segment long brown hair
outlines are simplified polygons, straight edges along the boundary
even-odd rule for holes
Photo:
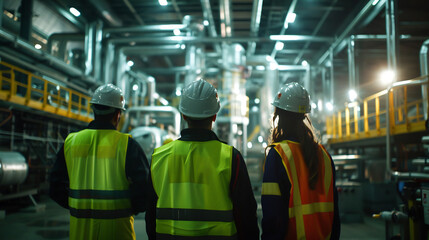
[[[287,139],[296,139],[300,143],[305,163],[309,172],[309,184],[311,189],[314,189],[318,179],[320,162],[318,156],[319,147],[317,138],[310,120],[306,114],[291,112],[276,107],[274,113],[272,121],[273,121],[273,127],[271,133],[271,143],[276,142],[280,142]],[[278,119],[277,127],[275,124]],[[308,124],[304,123],[306,119]]]

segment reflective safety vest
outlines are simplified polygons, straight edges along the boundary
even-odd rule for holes
[[[70,184],[69,197],[70,223],[70,239],[135,239],[135,234],[133,224],[134,220],[129,197],[129,183],[126,176],[125,169],[125,162],[129,135],[121,133],[115,130],[100,130],[86,129],[79,132],[69,134],[65,141],[64,148],[65,157]]]
[[[157,239],[231,239],[236,239],[236,228],[232,212],[233,206],[230,197],[230,186],[233,148],[216,140],[199,142],[177,140],[156,148],[152,157],[151,174],[154,189],[158,197],[156,208],[156,229]]]
[[[285,239],[329,239],[332,231],[334,212],[333,179],[333,172],[330,157],[322,145],[320,145],[320,150],[318,154],[320,162],[319,170],[320,170],[318,179],[314,189],[309,188],[309,172],[304,160],[300,144],[292,141],[281,141],[283,142],[273,144],[275,149],[281,157],[291,185],[289,204],[289,215],[288,230]],[[266,185],[265,188],[270,187]]]

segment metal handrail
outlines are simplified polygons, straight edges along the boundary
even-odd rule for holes
[[[343,110],[339,111],[327,118],[326,124],[327,130],[327,134],[331,136],[330,143],[342,142],[367,138],[385,136],[386,126],[388,118],[382,118],[387,112],[387,105],[385,108],[381,103],[385,100],[381,98],[385,96],[387,102],[390,98],[387,94],[387,89],[370,96],[362,100],[361,104],[350,107],[347,107]],[[423,130],[424,121],[422,113],[419,109],[423,103],[422,99],[414,100],[409,102],[407,101],[412,95],[407,96],[406,86],[423,84],[422,80],[428,76],[423,76],[414,79],[397,82],[394,88],[402,87],[405,89],[403,99],[403,105],[395,106],[396,110],[389,107],[389,113],[393,120],[393,116],[397,116],[400,123],[395,125],[395,129],[390,132],[394,134],[399,134],[411,131],[418,131]],[[412,106],[416,106],[416,112],[412,116],[408,116],[408,110]],[[358,114],[358,108],[360,108],[361,114]],[[410,85],[410,81],[415,83]],[[393,94],[392,88],[390,94]],[[394,122],[390,124],[396,124]]]
[[[419,85],[427,84],[428,83],[427,74],[426,76],[422,76],[411,80],[407,80],[393,83],[387,88],[387,92],[389,96],[386,101],[386,108],[389,111],[386,117],[386,164],[385,181],[390,181],[392,172],[391,169],[391,145],[390,147],[391,139],[391,121],[392,113],[391,113],[393,109],[390,108],[390,105],[393,100],[393,95],[391,92],[393,89],[406,86]]]
[[[0,69],[0,99],[33,108],[39,110],[51,113],[65,117],[87,122],[92,120],[90,105],[89,104],[91,97],[69,88],[57,84],[11,64],[1,61],[0,62],[0,67],[5,69]],[[21,75],[21,79],[17,77]]]

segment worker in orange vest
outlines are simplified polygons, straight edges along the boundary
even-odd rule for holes
[[[338,198],[335,185],[335,170],[333,162],[329,154],[323,146],[317,142],[310,120],[307,115],[311,110],[310,99],[307,91],[297,83],[289,83],[278,92],[272,104],[275,108],[273,118],[273,125],[270,148],[265,160],[262,190],[262,208],[263,212],[262,227],[262,239],[339,239],[340,231],[340,224],[338,210]]]

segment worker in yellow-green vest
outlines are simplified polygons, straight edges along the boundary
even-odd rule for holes
[[[259,239],[259,232],[256,213],[257,205],[253,193],[245,163],[239,151],[233,147],[221,142],[212,130],[212,124],[216,119],[216,115],[220,107],[217,91],[211,84],[203,80],[199,80],[191,83],[183,89],[179,106],[179,110],[189,127],[182,130],[180,138],[155,149],[152,157],[150,174],[153,188],[148,200],[149,204],[146,216],[146,227],[149,239],[244,239],[248,240]]]
[[[273,104],[275,108],[273,116],[273,125],[270,149],[265,161],[261,200],[263,213],[262,226],[262,240],[295,239],[339,239],[340,233],[340,224],[338,208],[338,199],[335,184],[335,167],[329,154],[323,146],[318,143],[310,120],[307,115],[311,110],[309,94],[302,86],[295,82],[285,85],[274,98]]]
[[[111,84],[98,87],[90,101],[94,114],[95,120],[89,123],[86,129],[68,135],[63,146],[57,154],[57,158],[50,175],[50,197],[64,208],[68,208],[70,212],[70,240],[90,240],[97,239],[134,240],[135,236],[133,215],[146,210],[146,196],[148,183],[149,169],[148,162],[143,151],[137,142],[132,139],[128,134],[121,133],[116,130],[125,104],[121,89]]]

